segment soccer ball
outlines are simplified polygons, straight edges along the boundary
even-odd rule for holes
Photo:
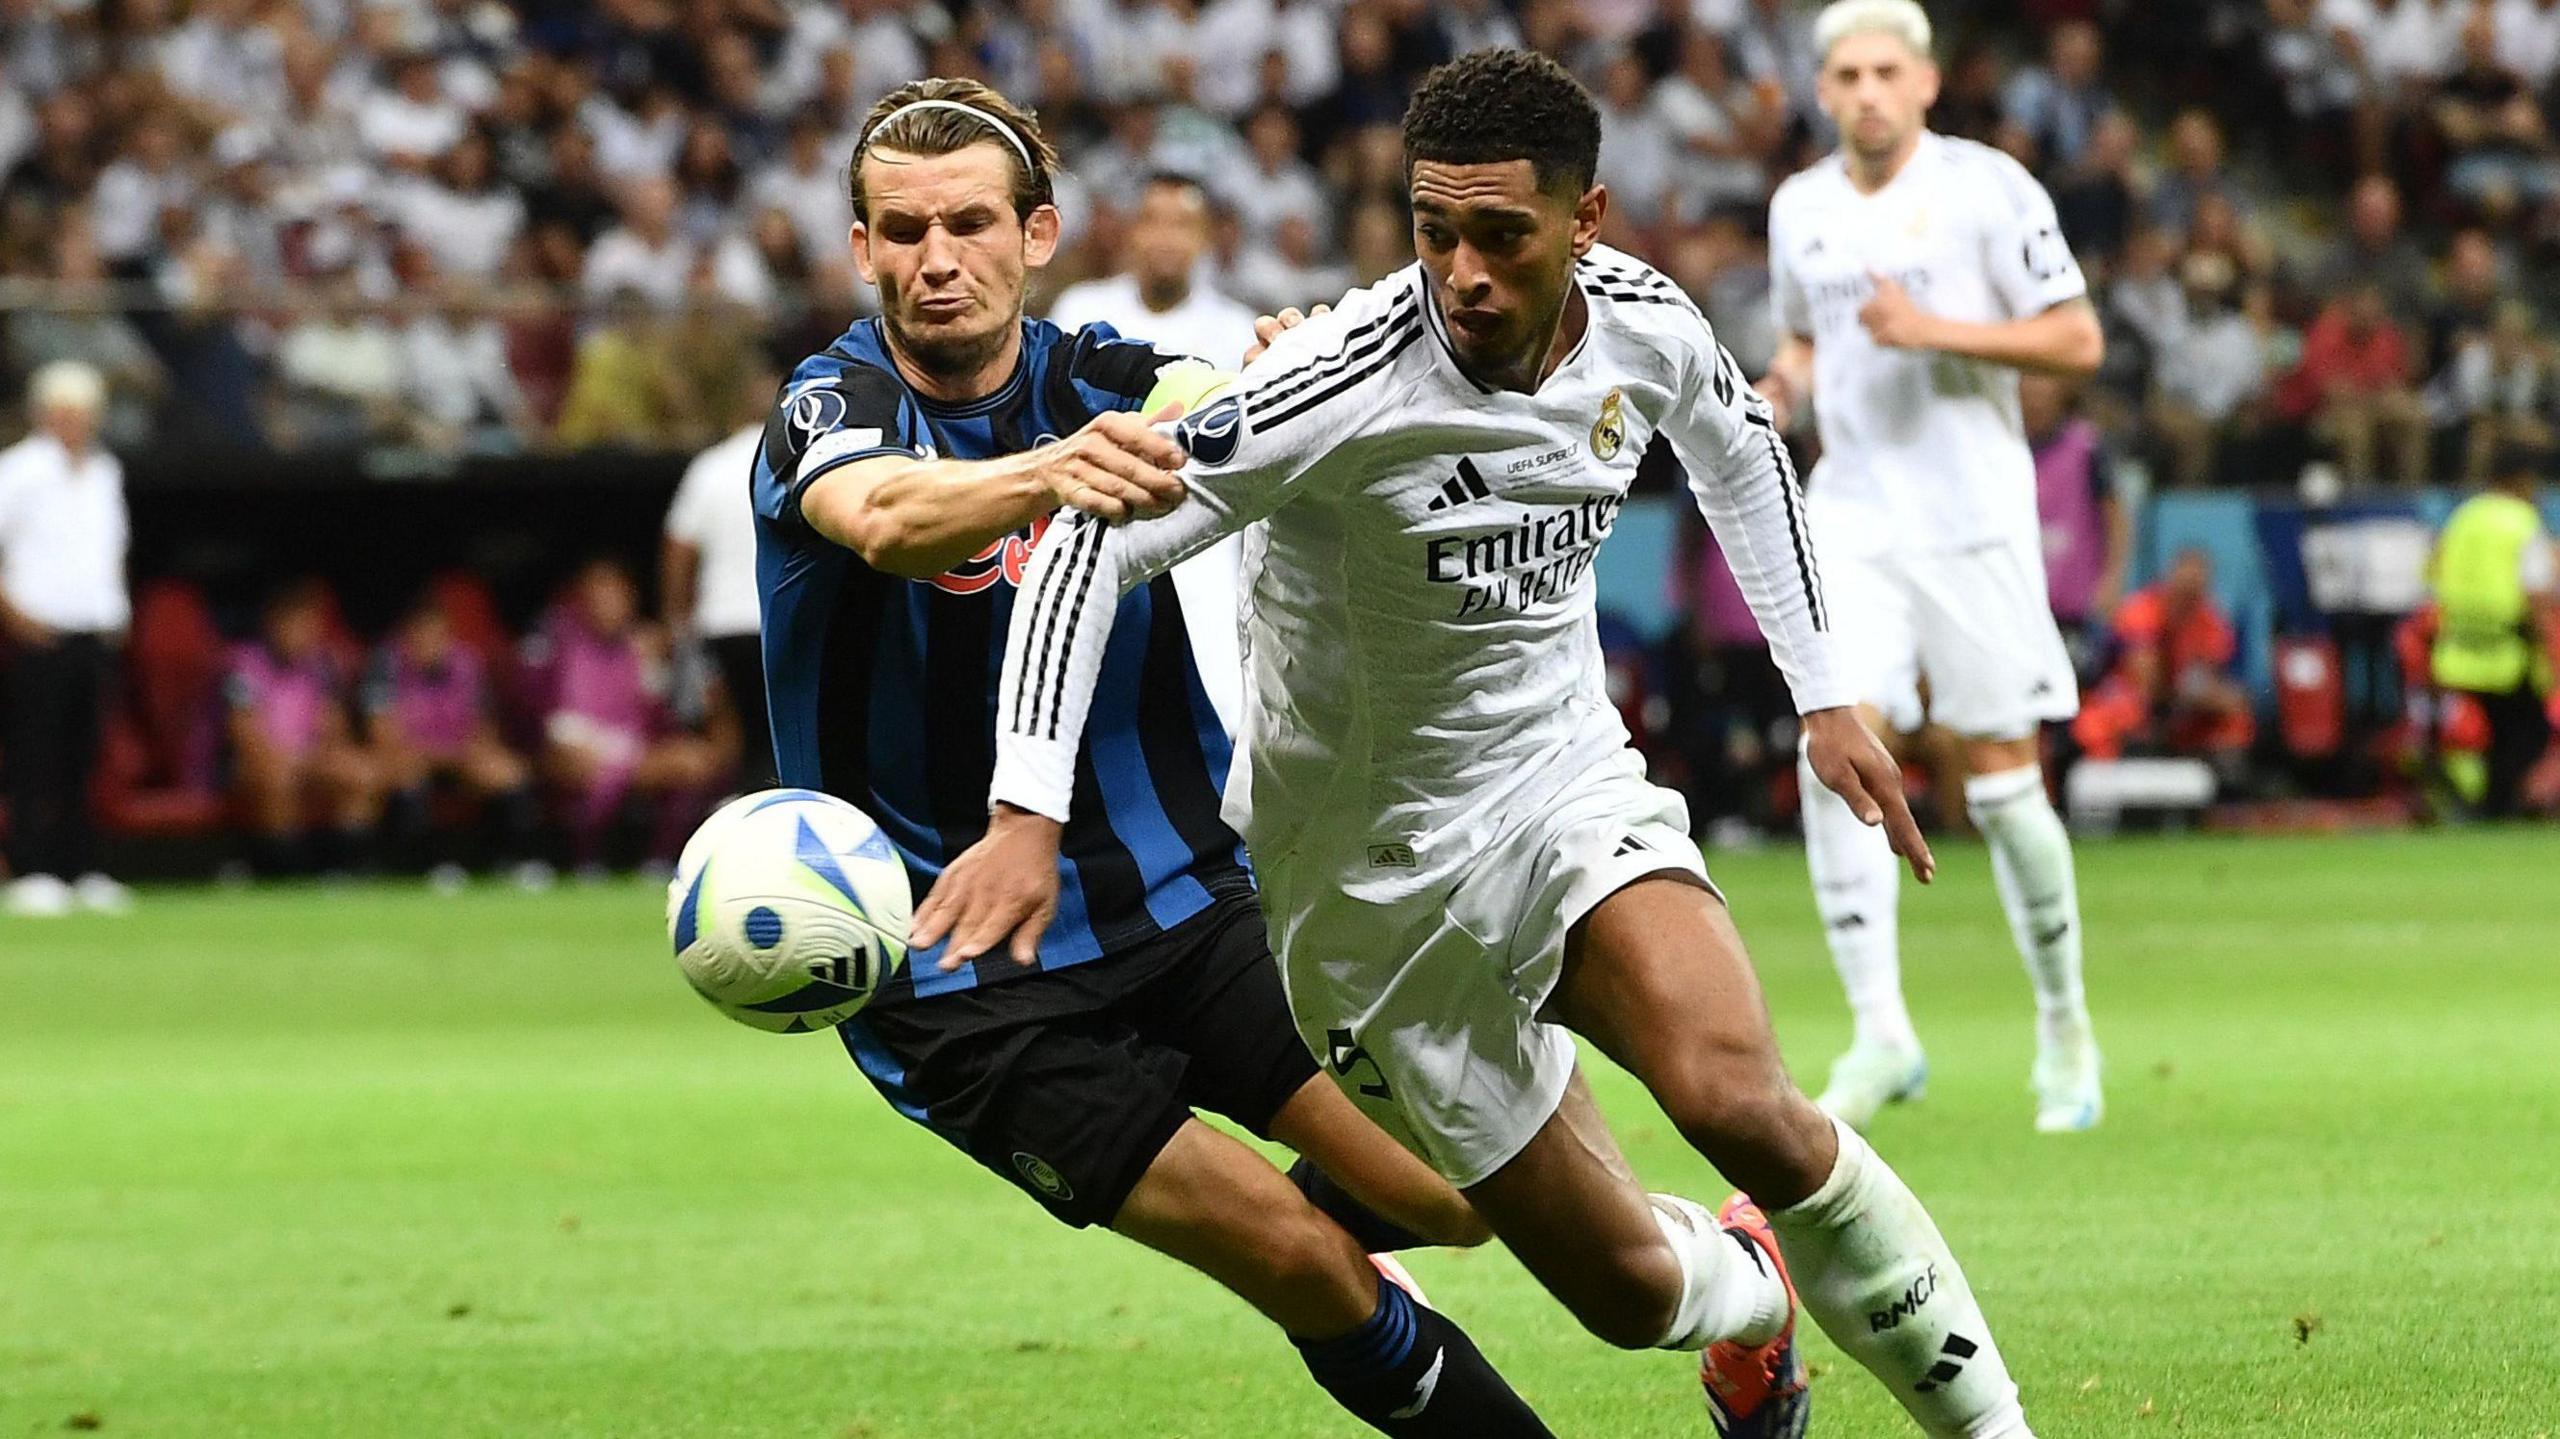
[[[904,869],[893,846],[868,814],[835,797],[808,790],[782,789],[744,796],[724,806],[703,823],[684,848],[668,893],[668,930],[677,963],[693,989],[722,1013],[748,1027],[793,1034],[828,1028],[860,1011],[906,958],[912,895]]]

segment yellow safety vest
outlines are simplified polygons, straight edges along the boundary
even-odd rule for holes
[[[2529,502],[2503,493],[2487,493],[2468,499],[2453,512],[2440,537],[2434,564],[2433,589],[2442,616],[2432,655],[2433,678],[2438,687],[2490,694],[2507,693],[2520,688],[2535,671],[2537,658],[2529,629],[2530,605],[2523,578],[2527,546],[2545,542],[2538,514]]]

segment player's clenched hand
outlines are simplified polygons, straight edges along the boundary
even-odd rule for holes
[[[1793,389],[1782,372],[1773,369],[1754,384],[1753,388],[1769,406],[1773,424],[1778,432],[1785,433],[1792,428],[1793,414]]]
[[[1177,473],[1188,457],[1181,445],[1152,427],[1157,423],[1179,416],[1179,407],[1169,405],[1157,415],[1143,417],[1131,412],[1111,411],[1098,416],[1073,435],[1037,450],[1039,473],[1059,506],[1076,508],[1115,525],[1132,518],[1152,518],[1170,511],[1187,493]]]
[[[1930,348],[1929,328],[1932,317],[1918,305],[1898,282],[1884,275],[1873,275],[1874,293],[1860,309],[1858,318],[1878,346],[1891,349]]]
[[[1303,313],[1294,307],[1283,309],[1277,316],[1259,316],[1255,322],[1256,341],[1243,355],[1243,363],[1248,365],[1258,358],[1279,335],[1287,330],[1295,328],[1311,318],[1329,313],[1332,307],[1328,304],[1318,304],[1310,311]]]
[[[948,973],[1004,944],[1015,962],[1026,967],[1036,963],[1038,943],[1056,912],[1058,897],[1058,856],[1062,826],[1055,820],[1000,804],[991,815],[985,836],[948,865],[912,918],[910,944],[919,950],[950,938],[938,967]]]
[[[1916,879],[1925,884],[1934,880],[1935,859],[1907,803],[1898,765],[1879,739],[1862,723],[1854,709],[1844,707],[1817,711],[1803,717],[1808,762],[1819,780],[1842,798],[1863,823],[1883,826],[1893,851],[1905,859]]]

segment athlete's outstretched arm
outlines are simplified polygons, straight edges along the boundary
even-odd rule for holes
[[[1743,385],[1738,366],[1700,323],[1697,351],[1681,397],[1664,419],[1663,432],[1687,472],[1694,499],[1712,529],[1788,683],[1803,722],[1814,772],[1868,824],[1880,824],[1922,883],[1934,877],[1934,860],[1904,797],[1898,766],[1854,714],[1858,697],[1833,667],[1829,617],[1797,477],[1766,400]]]

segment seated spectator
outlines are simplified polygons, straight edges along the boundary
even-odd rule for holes
[[[577,342],[576,355],[553,436],[559,444],[571,448],[611,446],[642,450],[674,449],[691,430],[697,406],[683,384],[683,374],[670,342],[671,322],[652,308],[646,296],[633,289],[613,295],[598,324]]]
[[[2075,254],[2102,275],[2110,272],[2126,244],[2135,218],[2139,195],[2135,166],[2141,137],[2131,118],[2114,111],[2100,122],[2080,162],[2058,176],[2051,192],[2061,227]]]
[[[2441,298],[2428,309],[2424,373],[2441,377],[2461,347],[2493,330],[2502,297],[2512,286],[2495,242],[2487,232],[2474,228],[2460,231],[2453,238],[2446,257]]]
[[[2536,91],[2546,91],[2560,76],[2560,0],[2489,0],[2483,7],[2494,19],[2500,63]]]
[[[2271,298],[2264,287],[2252,287],[2245,296],[2237,293],[2229,263],[2218,255],[2196,255],[2185,265],[2185,300],[2189,313],[2182,340],[2169,362],[2156,367],[2147,418],[2166,451],[2165,467],[2173,483],[2190,488],[2215,482],[2225,443],[2254,431],[2260,422],[2259,403],[2269,391],[2277,356]]]
[[[2022,416],[2036,467],[2037,503],[2050,608],[2062,630],[2077,671],[2086,673],[2097,646],[2092,629],[2119,607],[2131,545],[2133,522],[2130,508],[2117,501],[2112,459],[2097,425],[2076,411],[2073,384],[2050,375],[2026,374],[2020,382]]]
[[[526,225],[527,213],[522,197],[502,183],[496,169],[495,141],[484,131],[473,129],[430,164],[428,176],[392,187],[385,202],[403,232],[431,255],[440,271],[455,278],[484,283],[496,278],[514,242]]]
[[[1643,61],[1629,49],[1621,49],[1609,59],[1594,97],[1602,126],[1597,178],[1609,187],[1612,200],[1607,221],[1641,230],[1662,223],[1667,213],[1676,167],[1683,163],[1668,124],[1652,103],[1653,94]],[[1630,238],[1618,238],[1615,243],[1630,244]]]
[[[349,730],[344,679],[331,649],[327,595],[316,581],[299,581],[278,591],[264,606],[259,639],[233,647],[225,685],[232,786],[250,835],[251,866],[262,873],[343,872],[369,860],[369,842],[379,817],[382,793],[379,771]]]
[[[2351,485],[2371,484],[2378,476],[2377,460],[2388,450],[2393,479],[2412,488],[2425,482],[2428,458],[2428,415],[2413,385],[2413,355],[2406,335],[2393,321],[2381,285],[2364,281],[2330,304],[2305,334],[2301,363],[2280,385],[2275,403],[2279,418],[2309,426],[2314,436],[2334,449]]]
[[[456,793],[476,805],[487,833],[483,848],[490,861],[515,865],[519,881],[533,888],[548,879],[536,856],[540,812],[527,762],[504,742],[497,723],[495,697],[479,656],[456,640],[449,617],[431,594],[413,608],[397,633],[380,647],[370,668],[362,696],[373,763],[389,798],[390,829],[411,861],[425,857],[434,797],[441,792]]]
[[[2105,118],[2117,108],[2103,75],[2103,42],[2095,22],[2077,18],[2055,26],[2050,35],[2046,65],[2022,67],[2004,91],[2004,145],[2036,170],[2062,173],[2077,166]]]
[[[1673,145],[1670,191],[1679,219],[1689,222],[1727,207],[1760,205],[1772,189],[1767,168],[1780,140],[1783,97],[1775,80],[1750,81],[1733,72],[1724,40],[1712,30],[1693,25],[1684,30],[1679,49],[1680,67],[1656,87],[1651,102]]]
[[[408,438],[439,453],[507,454],[520,451],[539,436],[535,421],[510,367],[505,332],[489,313],[472,305],[468,288],[422,275],[418,280],[423,293],[407,312],[399,333],[403,392],[412,410]]]
[[[2430,388],[2428,398],[2437,425],[2453,433],[2464,458],[2464,479],[2471,485],[2489,483],[2492,458],[2502,440],[2540,451],[2552,445],[2554,413],[2560,413],[2560,362],[2529,305],[2513,300],[2501,303],[2488,330],[2466,334]]]
[[[2314,277],[2315,294],[2335,298],[2364,283],[2378,285],[2391,315],[2422,314],[2430,288],[2427,258],[2417,242],[2404,231],[2401,194],[2396,184],[2384,175],[2368,175],[2357,183],[2349,197],[2348,232],[2340,238]]]
[[[580,283],[591,301],[634,290],[657,308],[672,310],[683,302],[697,249],[677,226],[680,195],[673,181],[659,174],[628,181],[621,193],[622,223],[602,233],[588,250]]]
[[[2463,30],[2463,65],[2440,86],[2433,116],[2452,156],[2445,183],[2455,195],[2493,214],[2513,214],[2521,204],[2541,205],[2560,193],[2560,145],[2555,145],[2540,97],[2500,60],[2496,26],[2490,11],[2485,8],[2475,12]]]
[[[81,211],[68,212],[57,234],[59,247],[54,257],[55,305],[21,310],[6,318],[6,353],[10,370],[30,375],[53,361],[74,361],[94,367],[108,381],[108,399],[100,437],[110,449],[135,449],[150,442],[155,406],[168,389],[167,369],[133,321],[113,307],[106,268]]]
[[[2200,549],[2181,550],[2166,577],[2127,598],[2112,623],[2117,655],[2111,674],[2089,695],[2072,727],[2073,738],[2090,758],[2113,759],[2137,750],[2207,759],[2227,784],[2237,778],[2255,733],[2250,697],[2230,672],[2237,653],[2236,634],[2211,594],[2210,561]]]
[[[635,584],[619,563],[599,558],[583,568],[527,647],[527,670],[544,737],[539,773],[566,805],[572,861],[583,870],[601,866],[611,831],[634,801],[655,807],[648,853],[653,860],[671,860],[690,823],[700,817],[734,766],[734,734],[689,734],[678,726],[666,698],[666,643],[642,623]]]
[[[2281,92],[2288,135],[2305,144],[2301,148],[2334,147],[2352,125],[2362,86],[2359,72],[2339,45],[2336,28],[2315,19],[2315,0],[2266,0],[2262,60]]]
[[[390,63],[391,85],[368,94],[354,112],[358,136],[366,151],[382,164],[411,173],[424,173],[432,161],[459,142],[470,125],[469,113],[445,92],[436,56],[420,49],[393,57]]]
[[[2226,147],[2221,126],[2207,110],[2191,109],[2181,112],[2171,124],[2168,143],[2170,164],[2150,194],[2149,223],[2174,233],[2183,233],[2195,226],[2199,211],[2208,197],[2218,197],[2237,206],[2236,191],[2224,168]]]
[[[406,425],[399,340],[379,314],[356,293],[353,279],[342,278],[326,283],[315,307],[305,312],[282,337],[274,360],[278,389],[275,428],[285,448],[334,449],[358,447],[394,435]]]
[[[1331,224],[1331,204],[1318,177],[1300,156],[1300,130],[1287,108],[1266,105],[1250,118],[1244,132],[1251,159],[1249,170],[1210,179],[1222,202],[1236,211],[1243,223],[1243,240],[1252,247],[1275,245],[1280,224],[1293,216],[1306,220],[1311,235]]]

